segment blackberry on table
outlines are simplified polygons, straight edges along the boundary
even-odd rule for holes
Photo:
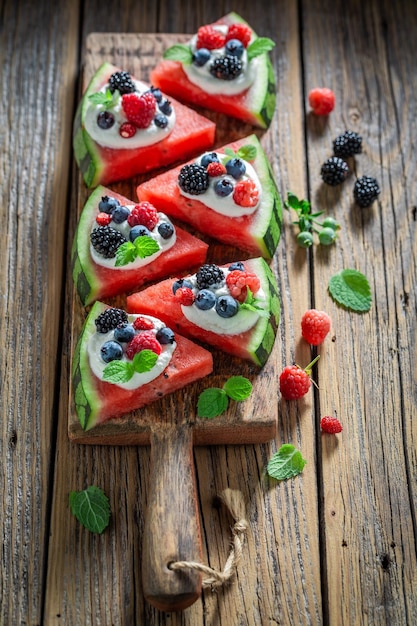
[[[121,95],[135,92],[136,90],[135,86],[133,82],[129,73],[125,71],[114,72],[110,77],[109,82],[109,87],[111,94],[118,90]]]
[[[218,285],[222,283],[224,279],[224,272],[220,267],[215,264],[205,264],[196,272],[196,281],[198,289],[204,289],[214,285]]]
[[[354,192],[353,190],[354,197],[357,203],[361,208],[365,208],[371,205],[377,198],[380,193],[380,188],[378,183],[376,179],[372,177],[368,176],[364,176],[357,179],[354,186]]]
[[[127,314],[124,310],[112,307],[103,311],[95,320],[95,325],[98,332],[103,334],[115,329],[120,325],[125,323],[129,320]]]
[[[338,157],[345,158],[353,156],[362,152],[362,137],[355,132],[347,130],[336,138],[333,143],[334,155]]]
[[[338,157],[334,156],[326,160],[321,167],[321,175],[323,182],[331,186],[335,186],[344,182],[349,174],[349,168],[346,162],[342,159]]]
[[[95,251],[106,258],[112,258],[116,256],[116,252],[120,245],[121,245],[127,241],[126,237],[119,231],[109,226],[98,226],[90,233],[90,241]]]
[[[223,56],[215,59],[210,67],[210,73],[216,78],[223,80],[232,80],[238,76],[242,72],[243,64],[237,57],[233,56]]]
[[[183,166],[178,177],[178,183],[182,190],[192,195],[198,195],[203,193],[209,188],[209,177],[205,168],[196,164],[188,164]]]

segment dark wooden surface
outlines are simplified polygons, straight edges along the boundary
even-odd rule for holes
[[[410,1],[279,0],[273,3],[225,2],[54,2],[4,1],[0,13],[0,53],[1,93],[0,124],[1,220],[3,227],[0,270],[1,300],[0,400],[1,414],[0,464],[1,540],[0,625],[198,625],[355,624],[412,625],[417,623],[416,511],[417,496],[416,365],[416,246],[417,196],[415,140],[417,132],[415,37],[417,30],[417,5]],[[178,615],[160,612],[144,600],[141,547],[149,488],[150,448],[146,447],[105,447],[70,444],[67,435],[69,357],[73,294],[68,262],[79,197],[83,194],[71,149],[72,121],[80,93],[86,37],[90,33],[193,33],[199,25],[215,20],[230,10],[238,11],[261,34],[273,38],[277,44],[272,54],[278,89],[277,111],[270,129],[261,136],[283,197],[290,190],[337,218],[342,225],[339,240],[330,250],[316,247],[307,254],[295,245],[289,214],[273,266],[280,284],[283,315],[278,339],[280,367],[290,362],[308,364],[310,348],[300,340],[299,319],[309,306],[326,309],[332,318],[332,335],[322,347],[317,376],[318,388],[297,405],[270,397],[279,414],[277,438],[269,444],[195,447],[194,456],[204,562],[220,570],[228,557],[231,519],[215,497],[226,487],[241,490],[246,502],[249,527],[242,558],[232,584],[214,594],[206,589],[196,603]],[[320,185],[319,166],[331,153],[332,138],[348,127],[363,135],[364,152],[355,161],[355,172],[340,192]],[[339,309],[327,295],[328,278],[344,267],[356,267],[368,275],[374,296],[371,312],[362,316]],[[109,495],[112,512],[111,526],[102,536],[91,535],[76,522],[68,508],[68,492],[97,483]],[[272,453],[284,442],[295,443],[308,462],[301,476],[280,484],[266,478],[265,467]],[[381,182],[381,196],[369,211],[361,211],[351,202],[354,176],[372,174]],[[330,86],[336,93],[337,107],[327,120],[314,118],[307,109],[307,91],[317,85]],[[320,435],[319,420],[324,414],[336,414],[344,424],[344,432],[335,438]]]

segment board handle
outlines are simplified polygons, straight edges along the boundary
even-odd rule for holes
[[[170,569],[170,564],[179,561],[191,561],[200,563],[202,559],[201,537],[194,469],[192,428],[187,424],[180,425],[165,425],[152,431],[151,438],[151,465],[150,490],[145,520],[142,557],[142,578],[145,598],[153,606],[164,611],[181,611],[195,602],[201,596],[202,578],[201,573],[193,569],[175,570]]]

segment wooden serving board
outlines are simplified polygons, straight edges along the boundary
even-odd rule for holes
[[[193,460],[193,445],[236,444],[263,443],[275,438],[278,413],[278,395],[277,341],[267,363],[261,370],[254,365],[213,350],[214,370],[212,375],[143,409],[121,418],[113,419],[86,432],[82,430],[75,412],[70,388],[68,434],[71,441],[80,444],[113,445],[151,445],[151,489],[146,518],[142,562],[142,572],[145,595],[149,602],[163,610],[181,610],[196,600],[201,593],[201,577],[199,573],[183,574],[169,569],[169,563],[176,560],[201,561],[202,557]],[[131,73],[138,78],[148,82],[150,69],[162,56],[164,50],[175,42],[188,40],[188,35],[170,35],[92,33],[87,37],[81,91],[86,88],[91,78],[102,62],[107,61]],[[195,417],[199,392],[209,387],[221,387],[231,375],[241,375],[250,379],[253,385],[251,397],[240,403],[230,401],[228,410],[223,415],[209,420]],[[217,124],[216,145],[220,145],[255,132],[253,128],[219,115],[204,111]],[[207,239],[210,244],[208,262],[223,263],[247,258],[242,252]],[[71,349],[72,355],[87,312],[82,306],[74,289],[72,298]],[[72,221],[72,231],[90,192],[84,185],[81,175],[76,173],[77,201]],[[148,176],[113,185],[112,189],[136,201],[135,187]],[[109,300],[109,305],[125,307],[125,297]]]

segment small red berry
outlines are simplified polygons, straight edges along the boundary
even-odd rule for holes
[[[316,115],[327,115],[334,109],[335,103],[335,96],[332,90],[328,88],[313,88],[309,93],[308,98],[309,104],[311,108]]]
[[[226,281],[227,286],[231,295],[240,302],[244,302],[247,295],[247,288],[249,288],[252,294],[256,294],[260,287],[260,280],[254,273],[246,271],[237,270],[233,270],[227,274]]]
[[[156,100],[153,94],[149,91],[139,95],[135,92],[131,93],[123,94],[122,99],[122,108],[128,120],[138,128],[147,128],[153,120],[156,110]]]
[[[254,207],[258,204],[259,200],[259,192],[255,182],[249,179],[245,179],[236,183],[233,193],[233,199],[236,204],[240,206],[247,207]]]
[[[154,324],[153,324],[152,320],[149,319],[141,316],[139,316],[134,320],[133,324],[133,328],[136,330],[150,330],[154,328]]]
[[[250,41],[252,36],[252,32],[249,26],[243,23],[236,23],[230,25],[226,37],[226,41],[233,39],[239,40],[243,44],[246,49]]]
[[[337,418],[330,416],[325,416],[320,420],[320,425],[322,432],[329,434],[336,434],[342,432],[343,428],[340,422]]]
[[[197,32],[197,38],[196,47],[197,49],[204,48],[211,50],[221,48],[225,45],[225,36],[220,31],[215,29],[212,25],[206,25],[199,28]]]
[[[126,347],[126,355],[128,359],[132,360],[136,354],[146,349],[152,351],[158,355],[161,353],[162,349],[161,345],[156,338],[154,332],[145,330],[137,334],[136,334]]]
[[[154,229],[158,222],[159,218],[158,213],[155,207],[150,203],[146,201],[143,201],[133,207],[130,214],[127,219],[128,223],[132,227],[136,225],[143,225],[151,231]]]
[[[207,168],[207,172],[210,177],[214,177],[219,176],[226,174],[226,168],[222,163],[218,162],[212,162],[208,164]]]
[[[121,125],[119,129],[119,133],[122,138],[129,138],[133,137],[136,133],[136,127],[133,123],[127,122],[126,122],[122,124]]]
[[[111,214],[110,214],[103,212],[99,212],[96,217],[96,222],[101,226],[107,226],[112,220]]]
[[[330,330],[331,324],[331,319],[326,312],[315,309],[310,309],[305,312],[301,321],[301,332],[304,339],[310,344],[316,346],[322,343]]]
[[[193,303],[195,299],[194,293],[193,292],[190,288],[186,287],[181,287],[177,289],[175,293],[175,297],[179,300],[180,304],[187,306],[191,306]]]
[[[310,380],[311,369],[314,364],[320,357],[319,355],[304,369],[303,369],[297,365],[286,366],[281,373],[279,380],[280,391],[284,399],[289,400],[295,400],[300,398],[306,394],[309,390],[311,385],[311,378]]]

